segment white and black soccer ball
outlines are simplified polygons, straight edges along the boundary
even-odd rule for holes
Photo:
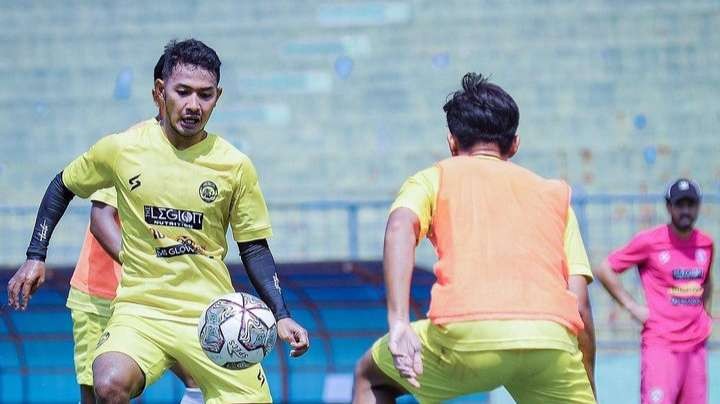
[[[277,328],[275,319],[271,311],[263,301],[252,295],[245,293],[232,293],[214,299],[201,315],[198,326],[198,334],[201,347],[207,356],[215,363],[227,369],[245,369],[261,361],[274,347],[277,337]]]

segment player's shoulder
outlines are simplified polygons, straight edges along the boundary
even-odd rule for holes
[[[114,140],[119,146],[132,144],[136,143],[145,137],[160,129],[159,123],[156,119],[152,118],[137,123],[122,131],[115,134]]]
[[[700,246],[710,246],[714,244],[714,241],[711,235],[710,235],[704,231],[698,228],[695,228],[697,244]]]
[[[667,224],[662,224],[656,226],[638,231],[634,236],[633,239],[637,241],[648,242],[653,242],[665,240],[669,238],[669,229]]]
[[[214,160],[222,163],[241,167],[248,164],[252,164],[250,158],[231,143],[221,136],[212,133],[208,133],[208,140],[212,145],[210,153]]]

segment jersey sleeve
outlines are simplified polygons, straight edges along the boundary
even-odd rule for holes
[[[117,209],[117,196],[116,191],[114,187],[107,188],[101,189],[93,193],[89,198],[91,201],[95,201],[105,203],[103,204],[109,205]]]
[[[97,190],[113,186],[113,181],[114,159],[118,152],[117,136],[110,135],[103,138],[99,141],[83,154],[71,162],[63,171],[62,179],[65,186],[69,189],[76,195],[82,198],[87,198]]]
[[[230,216],[230,223],[234,239],[238,242],[245,242],[272,237],[272,233],[267,206],[260,188],[256,170],[252,163],[249,159],[245,159],[239,170],[237,181],[238,182],[233,193]]]
[[[648,252],[647,243],[642,234],[635,236],[628,244],[611,252],[607,259],[613,271],[620,273],[634,266],[642,265],[648,259]]]
[[[418,241],[425,237],[429,229],[431,223],[437,191],[439,186],[439,173],[437,167],[432,167],[417,173],[406,180],[401,187],[390,209],[390,212],[402,207],[409,209],[417,215],[420,223],[420,233]]]
[[[589,282],[593,281],[593,276],[587,253],[584,245],[576,216],[571,206],[568,210],[568,216],[564,236],[564,248],[568,266],[568,271],[569,275],[581,275],[586,277]]]

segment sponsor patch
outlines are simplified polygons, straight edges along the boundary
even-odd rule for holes
[[[156,248],[156,257],[161,258],[166,258],[179,256],[184,255],[192,255],[197,254],[197,249],[191,244],[183,243],[167,247],[160,247]]]
[[[677,268],[672,271],[672,275],[674,280],[691,280],[702,279],[704,273],[701,268]]]
[[[202,229],[204,216],[202,212],[198,212],[165,207],[159,207],[144,205],[145,222],[149,224],[162,226],[175,227],[179,227],[198,230]]]

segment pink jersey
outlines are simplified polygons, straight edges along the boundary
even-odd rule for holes
[[[666,346],[676,351],[688,351],[706,340],[710,336],[712,323],[711,317],[706,313],[703,303],[704,286],[708,277],[713,257],[713,239],[696,228],[687,239],[680,239],[668,225],[662,225],[639,233],[625,246],[611,253],[608,260],[614,271],[620,272],[637,265],[649,310],[649,317],[644,325],[642,333],[643,346]]]

